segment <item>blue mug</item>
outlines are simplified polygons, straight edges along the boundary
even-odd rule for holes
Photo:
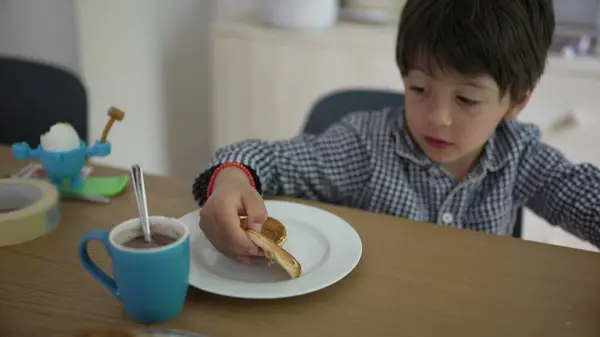
[[[110,232],[98,230],[91,231],[82,238],[79,245],[79,258],[85,269],[121,301],[127,313],[137,322],[146,324],[162,322],[172,319],[180,313],[186,300],[189,279],[190,261],[189,232],[187,226],[180,220],[158,216],[150,216],[150,222],[153,233],[165,235],[177,240],[169,244],[154,248],[131,248],[124,245],[132,239],[143,235],[139,219],[131,219],[116,226]],[[95,239],[102,242],[111,259],[114,279],[109,276],[92,261],[88,253],[88,242]]]

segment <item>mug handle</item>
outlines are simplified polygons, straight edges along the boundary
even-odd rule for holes
[[[113,294],[118,297],[117,286],[115,280],[109,276],[102,270],[91,259],[88,252],[88,243],[92,240],[99,240],[104,246],[107,251],[109,251],[109,232],[99,230],[95,230],[86,234],[81,240],[79,246],[79,257],[80,261],[87,272],[107,288]]]

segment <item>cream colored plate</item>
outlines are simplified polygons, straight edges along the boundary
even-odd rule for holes
[[[269,299],[291,297],[310,293],[327,287],[339,281],[351,272],[359,262],[362,252],[362,243],[357,233],[346,221],[331,213],[315,207],[285,201],[266,201],[267,213],[282,222],[288,232],[288,238],[284,246],[302,265],[302,273],[300,277],[292,280],[278,264],[269,266],[263,258],[248,265],[236,262],[220,254],[206,238],[199,227],[199,211],[192,211],[180,219],[189,227],[191,248],[190,285],[208,292],[225,296],[252,299]]]

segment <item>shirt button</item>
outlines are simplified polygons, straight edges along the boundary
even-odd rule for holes
[[[448,225],[452,224],[453,220],[453,215],[450,213],[444,213],[442,216],[442,220],[445,225]]]

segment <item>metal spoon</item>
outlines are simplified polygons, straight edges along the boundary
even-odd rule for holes
[[[136,198],[137,205],[144,237],[146,242],[152,242],[151,235],[150,223],[148,215],[146,196],[144,181],[143,176],[143,172],[140,166],[136,164],[131,167],[131,171],[132,181]]]

